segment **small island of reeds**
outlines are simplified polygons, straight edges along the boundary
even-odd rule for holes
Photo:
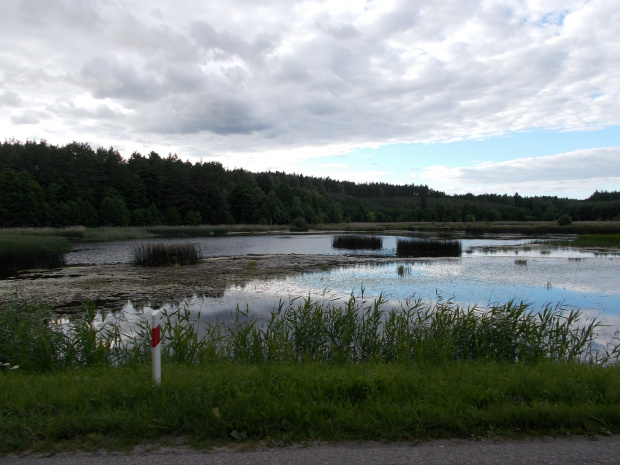
[[[380,250],[382,247],[382,238],[377,236],[366,235],[345,234],[347,235],[342,235],[334,236],[332,243],[333,248],[341,249],[362,250]]]
[[[454,240],[445,240],[418,238],[412,238],[408,239],[397,239],[397,256],[402,257],[458,257],[462,255],[462,245],[460,241]]]
[[[181,265],[190,265],[198,263],[202,257],[201,254],[200,245],[188,243],[182,244],[172,244],[156,243],[154,244],[140,244],[132,249],[132,263],[141,266],[158,266]]]

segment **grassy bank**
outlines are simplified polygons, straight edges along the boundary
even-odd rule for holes
[[[199,316],[186,311],[164,312],[162,323],[163,378],[160,389],[152,385],[150,369],[150,329],[147,319],[136,322],[132,330],[122,329],[121,322],[98,315],[93,306],[86,306],[82,316],[59,321],[48,306],[14,301],[0,305],[0,361],[20,368],[0,372],[0,452],[131,446],[148,440],[162,443],[182,435],[192,445],[261,440],[273,445],[316,440],[409,440],[439,438],[468,438],[538,434],[620,433],[620,370],[617,345],[604,356],[592,356],[589,345],[597,330],[597,321],[583,321],[578,313],[551,306],[535,314],[522,304],[510,303],[482,311],[447,304],[425,305],[418,302],[395,309],[384,309],[382,300],[369,302],[353,298],[345,305],[334,306],[299,300],[279,308],[265,321],[238,309],[232,322],[203,324],[200,338],[196,332]]]
[[[243,365],[229,362],[209,365],[172,364],[164,367],[162,385],[158,389],[152,384],[148,366],[67,370],[46,374],[29,374],[14,372],[0,376],[0,452],[14,452],[29,449],[53,450],[78,448],[125,447],[149,440],[162,444],[182,436],[191,444],[205,446],[223,442],[262,440],[274,446],[292,442],[323,440],[375,440],[384,441],[441,438],[467,438],[553,434],[607,434],[620,432],[620,368],[567,363],[505,364],[494,362],[433,365],[425,364],[387,364],[369,363],[332,366],[312,363]]]
[[[464,223],[456,222],[418,222],[396,223],[348,223],[308,225],[309,232],[326,232],[393,233],[417,233],[447,239],[465,236],[477,237],[486,234],[520,234],[534,236],[542,236],[550,234],[600,234],[605,235],[620,234],[620,221],[603,221],[575,222],[567,226],[558,226],[556,222],[500,222],[489,222]],[[17,228],[4,231],[20,235],[40,235],[65,237],[73,241],[112,241],[156,238],[224,236],[230,234],[253,234],[288,233],[291,225],[252,225],[240,224],[235,225],[167,226],[131,227],[110,227],[88,228],[84,227],[52,228]]]

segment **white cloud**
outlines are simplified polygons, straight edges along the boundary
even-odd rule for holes
[[[154,0],[149,2],[54,0],[4,0],[0,5],[0,103],[3,109],[0,122],[5,137],[40,137],[59,144],[82,139],[126,147],[129,153],[141,147],[160,148],[189,157],[215,156],[235,164],[247,157],[286,152],[300,168],[307,157],[330,155],[333,146],[348,152],[356,147],[404,142],[449,141],[537,129],[572,130],[620,124],[620,11],[616,1],[556,0],[449,0],[440,4],[403,0],[349,1],[229,0],[225,4],[195,0]]]
[[[461,167],[447,168],[443,166],[431,166],[416,175],[416,179],[436,188],[451,193],[512,193],[516,192],[529,195],[560,195],[564,193],[581,192],[583,197],[592,194],[592,185],[601,190],[616,190],[620,183],[620,147],[581,150],[554,155],[531,158],[523,158],[502,162],[483,162],[471,167]]]

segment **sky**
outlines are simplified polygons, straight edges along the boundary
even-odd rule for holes
[[[219,161],[228,169],[241,168],[255,172],[271,170],[359,182],[422,184],[449,194],[492,193],[586,198],[596,190],[620,190],[620,0],[319,0],[148,0],[0,0],[0,140],[42,140],[59,146],[75,141],[116,149],[125,157],[138,153],[176,154],[185,161]]]

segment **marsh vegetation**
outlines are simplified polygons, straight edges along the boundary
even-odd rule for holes
[[[132,248],[132,263],[141,266],[159,266],[180,265],[180,266],[197,264],[201,258],[200,245],[188,243],[182,244],[171,244],[155,243],[153,244],[141,244]]]
[[[64,237],[33,234],[16,234],[9,232],[0,232],[0,275],[5,275],[18,270],[34,268],[56,268],[65,264],[64,254],[70,252],[72,248],[70,241]]]
[[[162,331],[163,361],[182,363],[228,362],[241,363],[312,363],[335,364],[372,362],[443,363],[491,361],[511,363],[532,363],[547,360],[606,364],[617,361],[620,356],[620,343],[615,339],[604,349],[594,349],[593,343],[601,322],[583,317],[580,311],[549,305],[534,313],[527,304],[513,301],[487,308],[463,307],[445,301],[430,305],[419,300],[404,303],[398,308],[387,308],[383,298],[368,301],[361,297],[351,296],[347,302],[340,304],[297,298],[279,305],[266,317],[253,316],[249,308],[236,307],[232,320],[206,322],[186,308],[163,310]],[[74,366],[106,365],[121,366],[137,361],[143,362],[150,357],[150,326],[146,317],[141,317],[129,327],[120,320],[97,313],[92,305],[85,306],[82,315],[66,321],[59,320],[47,306],[11,300],[0,307],[0,351],[5,363],[17,364],[27,371],[42,371]]]
[[[380,250],[383,245],[383,241],[380,236],[364,235],[349,234],[345,235],[340,235],[334,236],[332,243],[332,247],[337,249],[364,250]]]
[[[401,239],[397,240],[396,254],[400,257],[460,257],[462,254],[462,242],[455,240],[442,240],[421,238]]]

